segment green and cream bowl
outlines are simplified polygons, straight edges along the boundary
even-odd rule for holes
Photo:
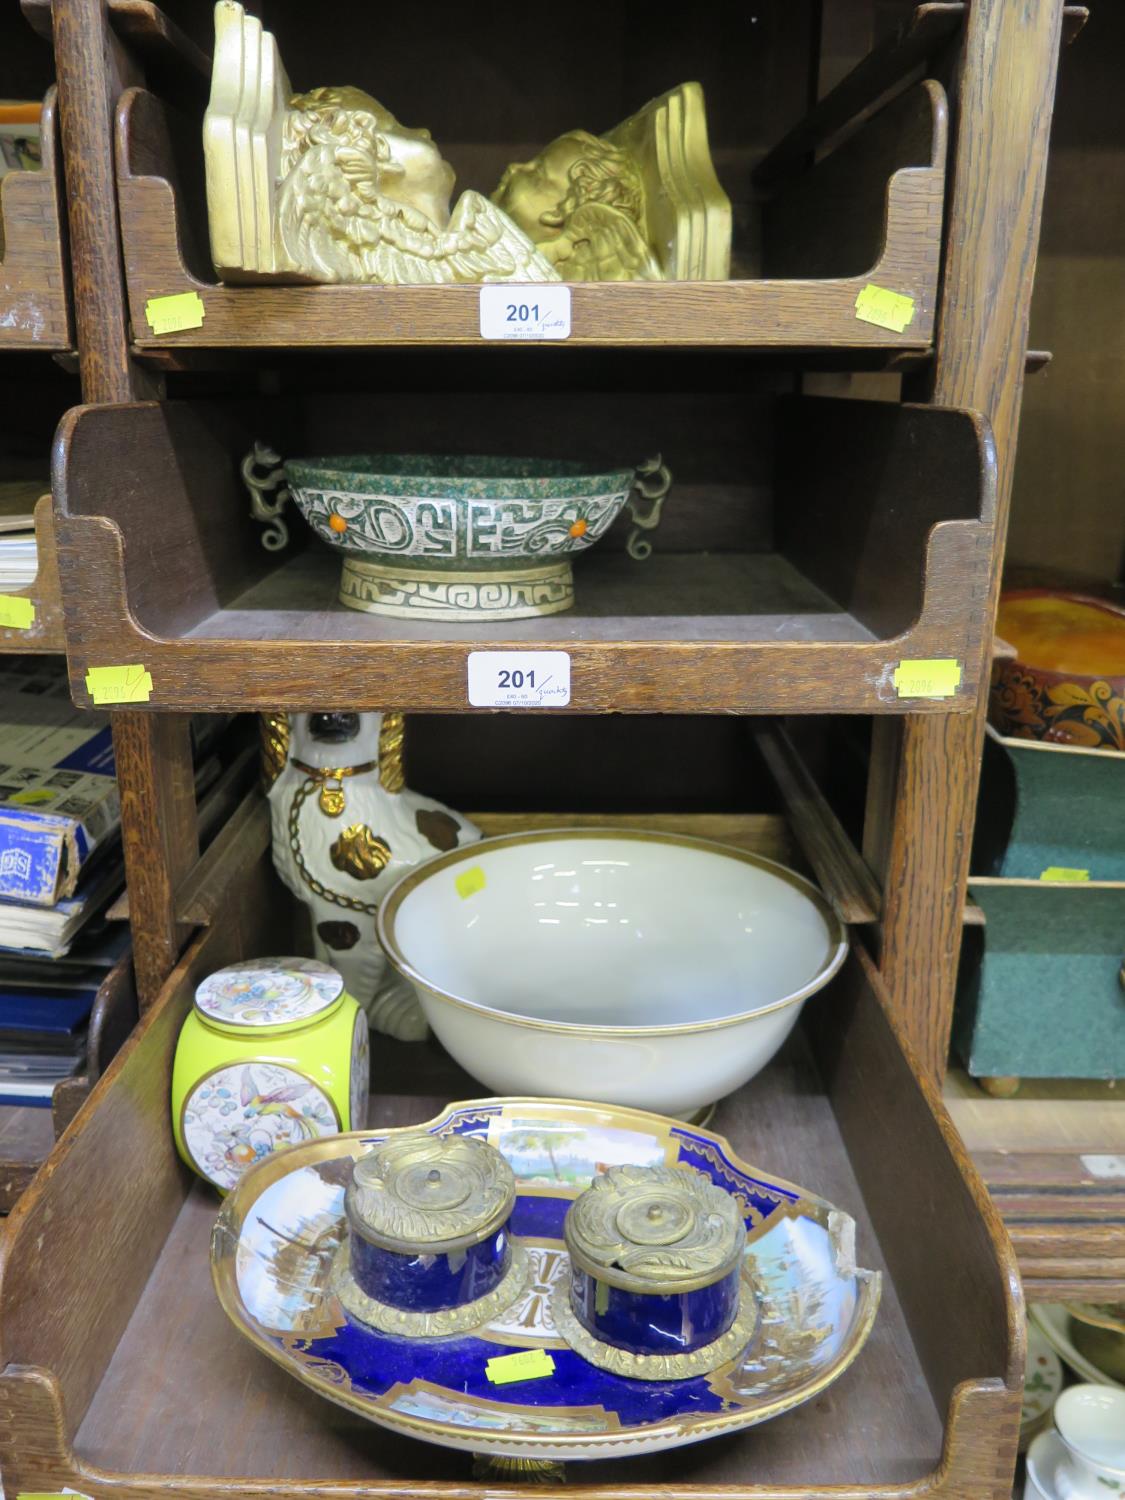
[[[254,501],[254,515],[267,525],[266,547],[283,546],[288,534],[279,512],[290,497],[317,536],[344,555],[339,598],[349,607],[397,618],[447,620],[509,620],[555,613],[570,607],[574,598],[571,558],[601,538],[627,504],[636,523],[627,550],[642,559],[652,548],[639,534],[655,526],[671,477],[657,458],[638,467],[602,472],[577,462],[519,458],[434,455],[349,455],[283,460],[259,443],[243,464],[243,475]]]

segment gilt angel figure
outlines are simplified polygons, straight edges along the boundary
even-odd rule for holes
[[[559,273],[504,210],[479,193],[466,191],[449,210],[455,175],[426,130],[406,128],[372,96],[354,87],[318,88],[294,96],[272,35],[235,0],[220,0],[215,9],[216,38],[210,101],[203,121],[209,227],[214,262],[223,280],[295,280],[400,284],[559,281]]]

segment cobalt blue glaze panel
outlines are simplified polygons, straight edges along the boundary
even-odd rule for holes
[[[572,1265],[571,1274],[571,1304],[580,1322],[597,1339],[637,1354],[673,1354],[689,1352],[716,1340],[731,1326],[739,1308],[740,1266],[714,1285],[671,1296],[644,1295],[630,1292],[598,1280]]]
[[[487,1295],[501,1280],[511,1262],[507,1231],[501,1231],[472,1247],[447,1255],[420,1254],[412,1255],[399,1254],[371,1244],[354,1232],[350,1236],[352,1272],[357,1283],[366,1294],[385,1304],[412,1311],[435,1311],[459,1306]]]

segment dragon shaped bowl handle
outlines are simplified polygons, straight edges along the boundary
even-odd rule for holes
[[[279,551],[289,543],[289,529],[282,513],[291,496],[285,477],[283,462],[279,454],[266,444],[256,441],[240,465],[241,476],[250,496],[250,507],[252,518],[263,526],[261,540],[263,547],[270,551]]]
[[[637,465],[633,489],[627,502],[627,508],[633,523],[626,545],[627,554],[636,561],[645,561],[653,552],[653,544],[643,533],[655,530],[660,523],[663,505],[673,482],[672,474],[659,453]]]

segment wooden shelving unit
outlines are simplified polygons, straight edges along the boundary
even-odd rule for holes
[[[1058,0],[917,5],[883,36],[868,0],[843,0],[859,65],[816,102],[809,98],[819,5],[701,6],[677,22],[616,2],[599,11],[598,47],[547,15],[516,34],[444,0],[426,18],[380,11],[349,2],[330,26],[295,0],[270,0],[267,17],[300,87],[360,73],[366,45],[410,91],[394,108],[432,128],[468,186],[490,187],[504,164],[583,118],[603,129],[668,82],[705,73],[713,146],[739,215],[731,283],[574,287],[574,335],[562,348],[482,347],[474,288],[220,287],[206,252],[199,128],[209,69],[198,14],[167,0],[22,0],[26,16],[53,41],[70,212],[75,334],[85,404],[63,421],[53,458],[56,536],[72,686],[83,703],[88,667],[140,661],[154,680],[150,703],[114,715],[142,1022],[13,1214],[0,1258],[0,1464],[11,1487],[115,1495],[245,1496],[434,1496],[484,1500],[450,1454],[350,1429],[235,1343],[206,1287],[206,1242],[215,1205],[176,1161],[166,1120],[172,1050],[196,980],[222,963],[290,943],[294,917],[269,868],[264,805],[246,800],[201,857],[186,715],[196,709],[406,708],[419,714],[425,786],[495,826],[531,807],[646,808],[662,753],[667,786],[686,799],[728,755],[652,729],[713,714],[713,749],[733,715],[857,715],[872,721],[863,811],[835,806],[778,724],[761,722],[706,810],[724,832],[810,866],[854,931],[848,972],[807,1014],[798,1040],[715,1120],[772,1168],[837,1196],[858,1214],[862,1254],[886,1271],[883,1311],[867,1358],[827,1397],[739,1442],[586,1474],[588,1500],[641,1500],[657,1483],[685,1500],[714,1493],[990,1497],[1009,1488],[1021,1396],[1024,1305],[1011,1246],[979,1172],[1004,1210],[1031,1287],[1049,1297],[1116,1287],[1125,1259],[1125,1216],[1056,1154],[1045,1176],[1037,1146],[1003,1160],[948,1091],[978,1162],[974,1168],[942,1104],[992,630],[1009,501],[1027,329],[1058,50],[1070,10]],[[652,434],[679,477],[652,560],[635,566],[611,535],[577,565],[578,606],[569,614],[491,632],[381,619],[338,607],[332,553],[312,544],[263,553],[238,483],[238,462],[256,436],[304,453],[362,448],[526,451],[531,433],[542,452],[647,455]],[[480,644],[565,648],[572,657],[572,713],[547,720],[467,715],[465,654]],[[421,1120],[452,1096],[480,1091],[435,1050],[376,1049],[375,1120]],[[879,401],[802,394],[801,370],[905,370],[903,401],[880,374]],[[955,659],[962,679],[947,699],[902,699],[893,687],[902,660]],[[901,335],[855,319],[855,296],[869,280],[913,297],[916,315]],[[192,289],[205,304],[202,328],[156,337],[144,317],[148,299]],[[553,69],[531,94],[519,49],[549,44]],[[1086,1223],[1067,1249],[1065,1203]],[[155,1338],[181,1356],[153,1367]]]

